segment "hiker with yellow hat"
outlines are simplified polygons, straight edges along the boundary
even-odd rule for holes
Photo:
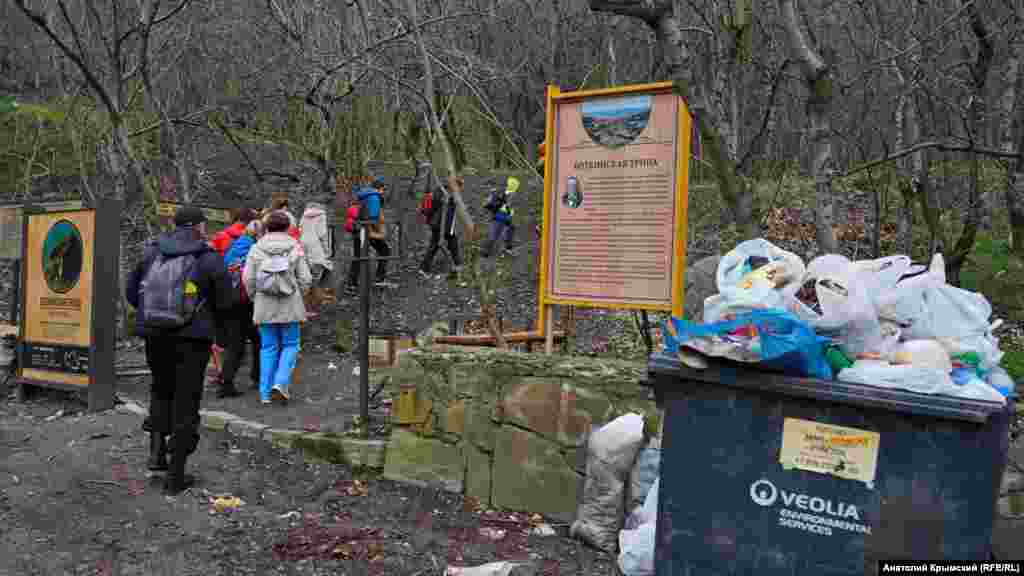
[[[515,211],[510,205],[511,197],[519,190],[520,182],[517,178],[509,176],[504,191],[495,190],[491,194],[485,207],[493,216],[488,239],[483,251],[484,257],[488,258],[495,253],[498,243],[504,239],[504,253],[511,254],[515,249],[514,240],[515,227],[512,221]]]

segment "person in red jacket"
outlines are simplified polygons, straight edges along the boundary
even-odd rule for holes
[[[232,243],[244,234],[247,226],[252,220],[256,219],[256,211],[250,208],[243,208],[231,211],[234,218],[232,225],[216,234],[210,243],[216,251],[223,257],[230,247]]]

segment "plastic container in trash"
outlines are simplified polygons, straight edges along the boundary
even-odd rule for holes
[[[1006,461],[1013,401],[1001,404],[765,373],[735,364],[713,361],[707,370],[691,370],[669,355],[653,355],[648,364],[649,382],[665,411],[655,561],[657,576],[710,575],[777,575],[814,574],[820,576],[877,574],[878,560],[990,560],[999,487]]]

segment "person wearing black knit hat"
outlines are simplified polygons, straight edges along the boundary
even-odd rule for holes
[[[132,271],[126,285],[126,299],[136,310],[136,334],[145,338],[147,362],[151,371],[150,417],[145,427],[150,434],[150,453],[148,468],[154,472],[167,472],[164,489],[170,494],[178,494],[195,482],[193,477],[184,473],[187,458],[198,447],[199,415],[204,379],[211,352],[211,343],[220,350],[227,342],[227,316],[233,304],[234,296],[221,256],[206,243],[206,216],[201,209],[188,206],[180,208],[174,218],[176,229],[157,237],[147,244],[142,259]]]

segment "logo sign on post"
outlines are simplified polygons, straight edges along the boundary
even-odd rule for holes
[[[32,206],[24,208],[21,310],[18,384],[35,385],[88,390],[90,409],[104,409],[113,406],[113,363],[119,264],[120,202],[101,199],[96,209]]]
[[[541,304],[669,311],[681,316],[683,306],[691,119],[683,99],[673,92],[671,82],[606,90],[560,93],[553,87],[549,90],[543,240],[540,289]]]
[[[864,482],[869,488],[873,488],[876,472],[880,435],[875,432],[786,417],[783,427],[783,434],[779,460],[785,470],[794,468]]]

